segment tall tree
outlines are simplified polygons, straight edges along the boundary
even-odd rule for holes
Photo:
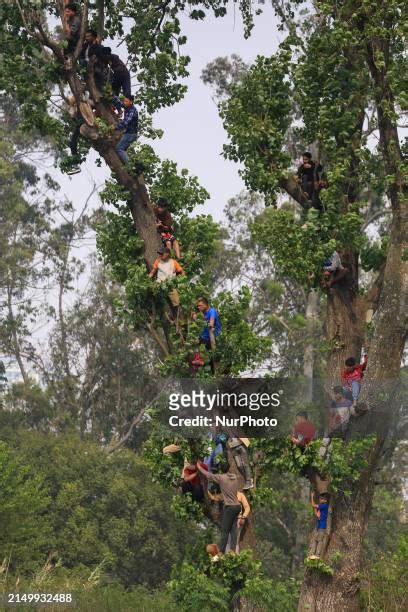
[[[406,189],[397,123],[406,106],[402,76],[404,63],[401,18],[404,13],[402,4],[397,2],[381,6],[345,2],[340,4],[316,3],[317,24],[305,41],[291,33],[275,56],[257,59],[231,91],[230,96],[221,106],[221,114],[231,142],[224,148],[227,157],[243,163],[242,174],[249,188],[262,192],[273,203],[280,188],[290,193],[290,157],[285,147],[285,135],[293,119],[291,99],[295,99],[301,114],[300,132],[305,146],[317,143],[320,156],[327,169],[329,185],[321,194],[320,210],[311,209],[309,203],[300,201],[300,218],[281,208],[269,208],[254,226],[255,235],[271,252],[276,267],[308,288],[321,269],[323,260],[337,246],[349,271],[345,282],[331,289],[327,296],[327,380],[334,381],[346,356],[359,356],[365,336],[366,311],[375,312],[370,347],[370,362],[364,392],[371,410],[363,428],[376,434],[376,440],[366,459],[366,466],[351,485],[351,497],[338,492],[333,503],[333,527],[325,559],[334,558],[339,552],[343,560],[330,581],[314,570],[307,571],[298,609],[333,610],[358,610],[358,573],[361,562],[361,545],[372,498],[374,471],[380,459],[385,437],[396,406],[395,395],[406,335],[407,269],[406,251],[408,235]],[[383,215],[391,208],[383,260],[375,260],[374,250],[360,230],[373,217],[368,193],[374,189],[384,192]],[[362,252],[373,271],[371,284],[361,297],[359,290],[359,256]],[[377,116],[375,130],[379,138],[379,148],[367,140],[374,124],[367,125],[366,116],[373,108]]]

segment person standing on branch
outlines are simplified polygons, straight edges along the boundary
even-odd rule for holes
[[[197,461],[197,468],[205,478],[218,484],[220,488],[224,506],[221,530],[220,553],[224,554],[227,546],[229,535],[231,551],[235,551],[237,543],[238,529],[238,518],[241,512],[241,505],[238,498],[238,480],[236,474],[229,471],[229,464],[226,462],[220,466],[221,474],[214,474],[208,473],[206,469]],[[217,560],[215,556],[213,560]]]
[[[206,298],[200,297],[197,301],[198,310],[203,314],[206,324],[199,337],[200,342],[204,344],[207,349],[216,349],[216,339],[219,335],[221,331],[220,317],[216,308],[211,306]],[[196,319],[196,315],[194,312],[193,318]]]
[[[134,99],[132,95],[127,96],[129,97],[124,96],[123,103],[117,101],[117,107],[124,110],[123,118],[119,122],[116,127],[117,130],[124,131],[122,137],[116,146],[116,152],[124,164],[127,164],[129,160],[128,158],[127,151],[131,143],[137,139],[138,131],[138,112],[134,104]]]
[[[74,53],[75,50],[80,37],[81,24],[81,20],[78,14],[78,9],[76,4],[70,3],[65,6],[64,13],[64,31],[68,44],[66,51],[67,55]]]
[[[310,545],[308,559],[313,560],[319,559],[323,555],[327,533],[327,523],[329,507],[329,497],[327,493],[321,493],[319,496],[319,503],[316,505],[313,492],[311,494],[311,502],[316,518],[317,518],[316,525]]]

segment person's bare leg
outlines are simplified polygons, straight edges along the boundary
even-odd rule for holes
[[[177,260],[181,258],[180,246],[178,240],[174,240],[173,242],[173,246]]]

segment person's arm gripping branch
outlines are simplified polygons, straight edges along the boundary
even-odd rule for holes
[[[242,511],[239,515],[239,525],[242,527],[245,523],[245,521],[249,515],[251,510],[251,508],[247,499],[244,493],[240,492],[238,492],[238,498],[240,502],[242,507]]]
[[[311,504],[313,508],[315,516],[318,518],[320,517],[320,513],[318,503],[317,505],[314,498],[314,494],[312,491],[311,496]]]
[[[123,119],[119,121],[116,127],[117,130],[125,130],[138,114],[137,108],[133,106],[129,108],[128,108]]]
[[[149,273],[149,277],[152,278],[153,278],[156,276],[158,268],[159,261],[160,260],[156,259],[153,265],[151,272]]]
[[[210,473],[205,469],[203,468],[199,462],[197,462],[197,468],[201,474],[207,478],[207,479],[215,482],[219,482],[219,475],[214,474]]]
[[[187,473],[183,472],[183,478],[185,482],[189,482],[195,479],[197,475],[197,473],[196,471],[189,474],[185,474]]]

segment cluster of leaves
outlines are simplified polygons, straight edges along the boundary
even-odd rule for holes
[[[345,495],[350,492],[344,489],[346,482],[349,486],[359,478],[363,469],[367,466],[368,452],[373,446],[374,438],[369,436],[365,438],[346,442],[339,438],[333,438],[331,442],[328,457],[322,458],[319,454],[321,440],[315,440],[302,449],[292,444],[289,438],[257,439],[253,441],[253,449],[262,451],[262,464],[266,470],[271,469],[276,469],[298,475],[305,474],[305,470],[313,469],[330,478],[330,486],[333,491],[341,490]],[[267,503],[268,498],[267,489],[257,494],[259,503]]]
[[[305,287],[316,286],[316,278],[321,272],[324,261],[330,257],[334,250],[339,249],[346,245],[358,248],[367,242],[366,238],[361,232],[361,220],[357,212],[349,212],[339,217],[329,211],[320,215],[315,209],[310,209],[306,221],[302,224],[292,210],[284,208],[278,209],[266,209],[252,224],[251,229],[255,240],[269,252],[279,273],[284,277],[288,277]],[[335,216],[336,222],[332,223]]]
[[[79,440],[77,435],[55,436],[19,432],[18,437],[11,440],[8,447],[1,443],[2,505],[0,512],[4,528],[0,538],[0,551],[3,559],[11,554],[11,567],[22,572],[38,568],[50,552],[61,558],[64,567],[71,568],[81,565],[92,569],[103,561],[111,576],[126,585],[141,583],[153,585],[158,584],[167,578],[170,567],[184,555],[185,547],[195,543],[189,535],[186,521],[174,517],[169,511],[170,500],[167,491],[153,483],[147,466],[133,452],[127,451],[110,455],[96,443]],[[160,558],[160,571],[157,566],[155,558]]]
[[[46,515],[50,502],[50,497],[42,475],[36,472],[31,461],[26,457],[17,453],[5,442],[0,442],[0,517],[2,528],[0,535],[0,557],[7,560],[11,570],[32,571],[42,559],[49,540],[51,530],[49,519]]]
[[[335,572],[334,568],[333,568],[327,563],[320,559],[305,559],[304,564],[308,569],[315,570],[321,573],[329,576],[333,576]]]
[[[290,157],[284,150],[286,134],[291,120],[291,86],[288,77],[290,53],[283,49],[277,55],[267,58],[258,56],[253,64],[243,75],[239,83],[229,87],[230,98],[220,104],[220,115],[230,139],[230,144],[224,146],[224,154],[227,159],[244,163],[244,167],[240,172],[248,189],[263,192],[267,203],[273,202],[279,186],[279,181],[290,165]]]
[[[396,549],[394,553],[380,552],[374,563],[364,573],[364,589],[362,592],[362,604],[369,610],[386,610],[390,609],[401,610],[406,608],[408,587],[406,571],[404,569],[408,562],[408,539],[406,534],[401,536],[397,543]]]

